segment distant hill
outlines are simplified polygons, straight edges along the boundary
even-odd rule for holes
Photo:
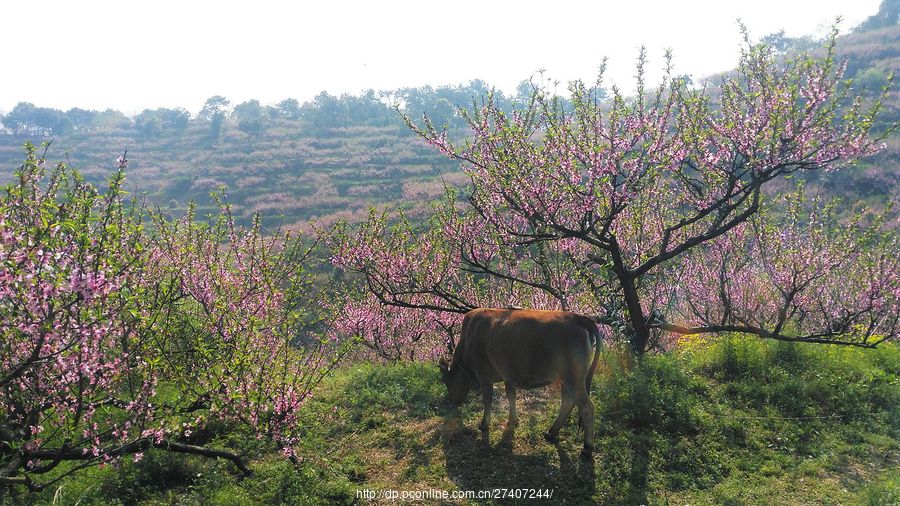
[[[890,74],[900,78],[900,27],[897,23],[897,1],[887,0],[883,4],[894,4],[893,25],[887,26],[866,22],[853,32],[839,39],[839,55],[847,59],[847,77],[854,77],[854,87],[873,95],[878,93]],[[885,142],[887,148],[877,155],[861,162],[857,169],[829,174],[816,174],[814,179],[826,192],[865,202],[880,201],[891,201],[900,204],[900,132],[895,131]],[[900,82],[895,81],[894,88],[886,101],[876,126],[882,130],[900,122]],[[874,26],[868,29],[863,29],[867,26]]]
[[[74,134],[55,137],[48,158],[70,160],[89,180],[100,181],[112,172],[116,157],[127,148],[130,187],[164,210],[180,213],[191,200],[198,203],[201,214],[213,206],[208,192],[222,188],[237,213],[247,216],[258,210],[271,221],[283,215],[287,225],[314,219],[354,218],[366,212],[369,206],[404,200],[412,202],[435,197],[443,192],[439,174],[458,169],[408,133],[404,125],[384,127],[351,127],[311,133],[300,124],[287,121],[275,121],[267,132],[253,138],[227,126],[218,143],[203,146],[206,130],[201,124],[192,124],[182,133],[171,138],[147,139],[127,131]],[[0,158],[5,167],[14,168],[22,156],[22,144],[33,137],[26,135],[0,135]]]
[[[467,181],[455,162],[448,161],[410,132],[388,102],[400,103],[414,117],[426,112],[439,125],[446,125],[464,137],[464,123],[455,112],[456,106],[468,106],[488,94],[491,88],[481,80],[454,87],[410,88],[378,93],[370,91],[359,96],[321,94],[305,105],[289,99],[274,106],[263,106],[254,100],[232,106],[224,97],[211,97],[201,114],[193,117],[185,110],[156,109],[129,118],[117,111],[55,110],[22,103],[0,119],[0,168],[10,175],[23,158],[22,144],[53,140],[48,159],[67,160],[93,182],[100,182],[113,171],[116,157],[128,149],[129,187],[163,210],[179,214],[191,200],[197,203],[202,214],[213,209],[209,192],[223,187],[237,214],[247,216],[261,210],[267,222],[305,228],[312,221],[363,218],[370,207],[399,202],[412,217],[426,211],[429,201],[442,195],[444,184],[459,185]],[[891,7],[897,1],[887,0],[878,14],[838,41],[840,54],[848,58],[847,76],[855,78],[855,87],[876,94],[889,74],[900,72],[900,31]],[[809,176],[810,184],[821,191],[879,207],[887,201],[900,201],[900,134],[895,132],[887,141],[886,150],[852,170]],[[793,39],[775,33],[766,40],[786,53],[815,45],[809,38]],[[900,120],[900,94],[894,92],[886,104],[878,125],[883,129]],[[524,98],[525,86],[515,98],[497,93],[494,98],[510,108]]]
[[[443,194],[444,184],[461,185],[465,180],[457,165],[426,145],[406,127],[400,114],[387,103],[401,103],[418,116],[426,112],[435,124],[457,129],[465,125],[456,110],[492,92],[486,83],[477,80],[461,86],[406,88],[388,92],[333,96],[323,92],[313,100],[302,105],[290,98],[274,106],[263,106],[254,100],[231,106],[226,97],[210,97],[201,113],[193,117],[183,109],[146,110],[131,118],[117,111],[57,110],[21,103],[0,119],[0,167],[8,175],[21,163],[24,142],[53,141],[47,159],[67,161],[94,183],[102,182],[113,170],[116,158],[127,149],[129,188],[163,210],[178,214],[193,200],[202,214],[214,208],[209,192],[223,188],[236,213],[247,217],[260,210],[268,223],[304,227],[312,221],[364,218],[371,206],[400,203],[411,217],[428,209],[428,201]],[[511,108],[513,101],[498,92],[494,99]]]

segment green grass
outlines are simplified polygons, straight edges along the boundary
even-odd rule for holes
[[[240,480],[229,463],[150,452],[141,463],[90,470],[38,495],[5,496],[0,503],[75,504],[358,504],[357,489],[422,490],[481,490],[499,488],[550,488],[555,492],[549,503],[658,504],[899,504],[900,496],[900,348],[889,344],[874,351],[818,346],[805,346],[732,338],[706,344],[695,340],[673,353],[646,357],[638,363],[616,350],[606,351],[592,391],[597,410],[594,460],[586,462],[577,458],[583,439],[573,420],[562,432],[559,446],[544,442],[542,435],[558,411],[558,395],[552,388],[527,392],[519,397],[520,424],[507,428],[507,410],[499,385],[491,431],[486,439],[476,430],[481,414],[480,400],[473,395],[458,413],[445,407],[437,369],[433,364],[353,365],[342,368],[325,381],[304,412],[301,462],[296,466],[275,455],[260,454],[253,462],[254,476]]]

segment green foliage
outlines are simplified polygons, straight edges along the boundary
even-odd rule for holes
[[[819,350],[792,343],[781,342],[766,344],[753,340],[727,338],[715,346],[702,348],[691,356],[699,372],[716,382],[732,405],[777,411],[779,416],[834,418],[847,421],[872,420],[873,416],[890,426],[900,425],[900,392],[897,387],[898,347],[886,346],[876,354],[858,350],[840,350],[828,347]]]
[[[232,112],[232,117],[238,121],[238,129],[251,137],[259,136],[265,129],[269,121],[269,112],[261,106],[259,100],[250,100],[235,106]]]
[[[864,487],[863,492],[863,503],[872,506],[879,506],[896,504],[900,504],[900,475],[894,475],[894,476],[879,480]]]
[[[622,370],[609,381],[602,384],[604,390],[598,396],[603,400],[600,413],[614,414],[631,428],[653,428],[675,434],[690,434],[699,431],[698,421],[694,413],[702,399],[704,384],[681,369],[681,365],[673,355],[661,355],[644,360],[631,370]]]
[[[352,414],[369,412],[368,406],[379,406],[386,412],[404,412],[408,417],[419,418],[436,415],[435,399],[439,399],[444,393],[444,386],[440,383],[437,367],[429,363],[411,363],[389,368],[372,364],[361,364],[353,366],[348,372],[350,377],[345,388],[355,394],[345,401]]]
[[[779,54],[785,54],[791,52],[797,52],[808,51],[815,48],[818,44],[811,36],[795,37],[790,37],[785,35],[785,31],[783,29],[777,32],[774,32],[761,38],[760,42],[770,47]]]
[[[900,348],[890,344],[873,351],[734,338],[716,342],[688,341],[676,352],[634,359],[627,350],[606,350],[592,393],[598,410],[595,463],[576,465],[581,436],[573,422],[563,430],[559,448],[546,444],[540,436],[556,414],[558,396],[531,390],[519,398],[521,425],[512,433],[505,431],[505,406],[496,407],[495,424],[486,443],[474,429],[482,403],[472,395],[457,418],[441,405],[444,393],[435,364],[351,365],[327,378],[305,408],[299,466],[275,457],[260,456],[253,464],[255,476],[238,481],[229,463],[190,458],[173,460],[161,452],[150,452],[140,464],[124,463],[120,470],[107,468],[64,482],[58,496],[63,503],[99,504],[103,503],[180,504],[339,504],[356,502],[356,489],[477,489],[499,487],[553,487],[555,502],[619,504],[894,504],[900,496],[900,382]],[[51,502],[56,489],[34,496],[6,497],[6,505],[26,500],[40,505]]]
[[[877,13],[869,17],[865,21],[855,28],[856,31],[861,32],[891,27],[896,26],[900,20],[900,1],[896,0],[882,0]]]
[[[4,496],[0,491],[0,505],[27,504],[79,504],[87,506],[99,506],[129,504],[161,505],[175,503],[188,505],[327,504],[351,504],[355,502],[355,491],[350,481],[335,478],[330,472],[311,463],[292,464],[277,456],[256,462],[253,476],[242,479],[234,474],[228,463],[193,457],[185,458],[152,450],[140,463],[125,463],[118,468],[108,467],[91,470],[76,480],[70,480],[39,495]]]
[[[135,127],[143,137],[164,136],[177,136],[182,134],[188,126],[190,118],[190,113],[186,110],[182,108],[170,109],[160,108],[155,110],[146,109],[142,112],[134,117]]]
[[[199,114],[199,118],[209,122],[210,126],[209,135],[209,139],[213,142],[218,140],[222,132],[224,121],[229,111],[230,101],[225,97],[218,94],[207,99]]]
[[[874,93],[880,91],[881,89],[889,79],[889,75],[884,69],[877,67],[871,67],[860,71],[854,76],[854,85],[859,89]]]
[[[291,98],[281,100],[275,107],[276,114],[283,118],[291,120],[296,120],[300,119],[301,115],[300,105],[298,100]]]
[[[36,107],[32,104],[27,102],[20,102],[7,114],[2,119],[3,125],[15,132],[21,133],[55,135],[67,134],[71,129],[73,124],[69,117],[61,111],[52,108]]]

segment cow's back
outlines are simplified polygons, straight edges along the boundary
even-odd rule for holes
[[[519,388],[532,388],[559,381],[566,383],[583,380],[592,360],[591,328],[597,328],[592,321],[578,314],[558,311],[521,310],[482,308],[467,313],[463,323],[463,332],[460,344],[464,349],[461,357],[477,375],[479,380],[492,383],[503,380]]]

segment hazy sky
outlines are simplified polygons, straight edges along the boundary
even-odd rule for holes
[[[639,1],[520,1],[464,0],[279,2],[263,0],[249,2],[153,1],[42,1],[0,0],[0,31],[4,40],[0,52],[0,110],[7,111],[20,101],[58,108],[115,108],[130,114],[146,108],[182,106],[196,113],[208,96],[221,93],[236,103],[253,98],[270,105],[290,96],[305,102],[324,89],[333,94],[424,85],[454,84],[480,78],[507,92],[540,68],[562,83],[577,78],[592,80],[602,57],[609,56],[608,79],[630,89],[635,57],[641,44],[649,48],[649,70],[661,69],[664,47],[674,49],[676,72],[700,77],[735,66],[741,41],[736,19],[741,17],[755,38],[784,28],[788,35],[824,34],[836,16],[843,16],[842,29],[848,29],[876,12],[881,0],[760,0],[733,2],[723,0]]]

